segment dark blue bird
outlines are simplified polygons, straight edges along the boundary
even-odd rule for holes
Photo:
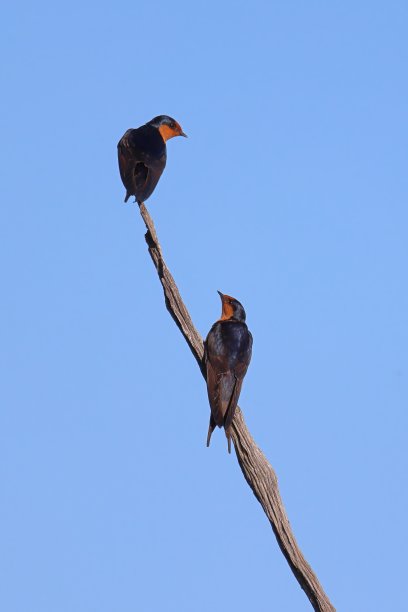
[[[228,443],[228,452],[231,453],[231,426],[241,390],[243,380],[250,362],[252,353],[252,336],[245,322],[246,318],[246,313],[241,303],[233,297],[218,292],[222,301],[222,316],[211,328],[204,343],[204,360],[206,367],[208,396],[211,409],[211,413],[207,441],[207,446],[209,446],[212,433],[216,426],[224,427]]]
[[[147,200],[152,194],[165,167],[167,158],[166,141],[175,136],[186,136],[178,122],[166,115],[160,115],[139,128],[127,130],[118,143],[118,159],[121,178],[126,190],[125,202],[133,195],[139,204]]]

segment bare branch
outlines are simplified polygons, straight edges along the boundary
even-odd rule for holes
[[[237,406],[232,427],[232,437],[239,465],[247,482],[261,505],[271,525],[279,545],[293,573],[316,611],[321,612],[336,612],[324,591],[312,569],[303,556],[292,532],[278,488],[277,476],[264,455],[254,441],[246,426],[241,409]],[[195,328],[172,276],[165,263],[153,222],[144,204],[140,204],[140,212],[147,229],[145,237],[150,254],[163,287],[166,306],[188,344],[200,368],[202,375],[207,377],[203,361],[203,340]]]

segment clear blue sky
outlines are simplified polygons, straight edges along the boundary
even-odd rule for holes
[[[221,313],[217,288],[242,300],[254,339],[254,352],[240,401],[250,430],[276,470],[290,520],[301,548],[339,611],[372,612],[405,609],[407,528],[408,268],[408,80],[407,4],[403,2],[129,2],[10,2],[1,9],[2,105],[1,120],[1,374],[0,609],[6,612],[248,612],[298,612],[312,609],[285,562],[262,511],[242,477],[234,455],[228,456],[223,432],[215,431],[210,450],[205,447],[209,410],[204,383],[195,362],[163,304],[162,293],[144,244],[144,229],[136,206],[123,204],[124,191],[117,169],[116,144],[124,131],[163,113],[176,117],[190,137],[169,142],[167,168],[148,206],[155,220],[165,255],[199,331],[204,335]]]

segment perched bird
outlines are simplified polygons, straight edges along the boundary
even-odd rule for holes
[[[159,115],[138,129],[128,129],[118,143],[118,159],[121,178],[126,190],[125,202],[133,195],[139,204],[148,199],[153,192],[165,167],[167,158],[166,141],[171,138],[177,136],[186,136],[178,122],[166,115]]]
[[[211,413],[207,441],[207,447],[209,446],[212,433],[216,426],[224,427],[228,443],[228,452],[231,452],[230,430],[245,374],[251,359],[253,338],[245,322],[246,318],[245,310],[239,301],[218,291],[222,302],[222,316],[211,328],[204,343],[204,360],[206,368],[208,397],[211,409]]]

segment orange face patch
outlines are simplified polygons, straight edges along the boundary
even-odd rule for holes
[[[224,296],[225,299],[223,299],[222,308],[222,315],[220,320],[227,320],[231,318],[233,316],[234,312],[233,306],[228,301],[229,297],[228,296]]]
[[[169,127],[169,126],[164,124],[159,126],[159,131],[162,137],[165,142],[169,139],[178,135],[179,131]]]

